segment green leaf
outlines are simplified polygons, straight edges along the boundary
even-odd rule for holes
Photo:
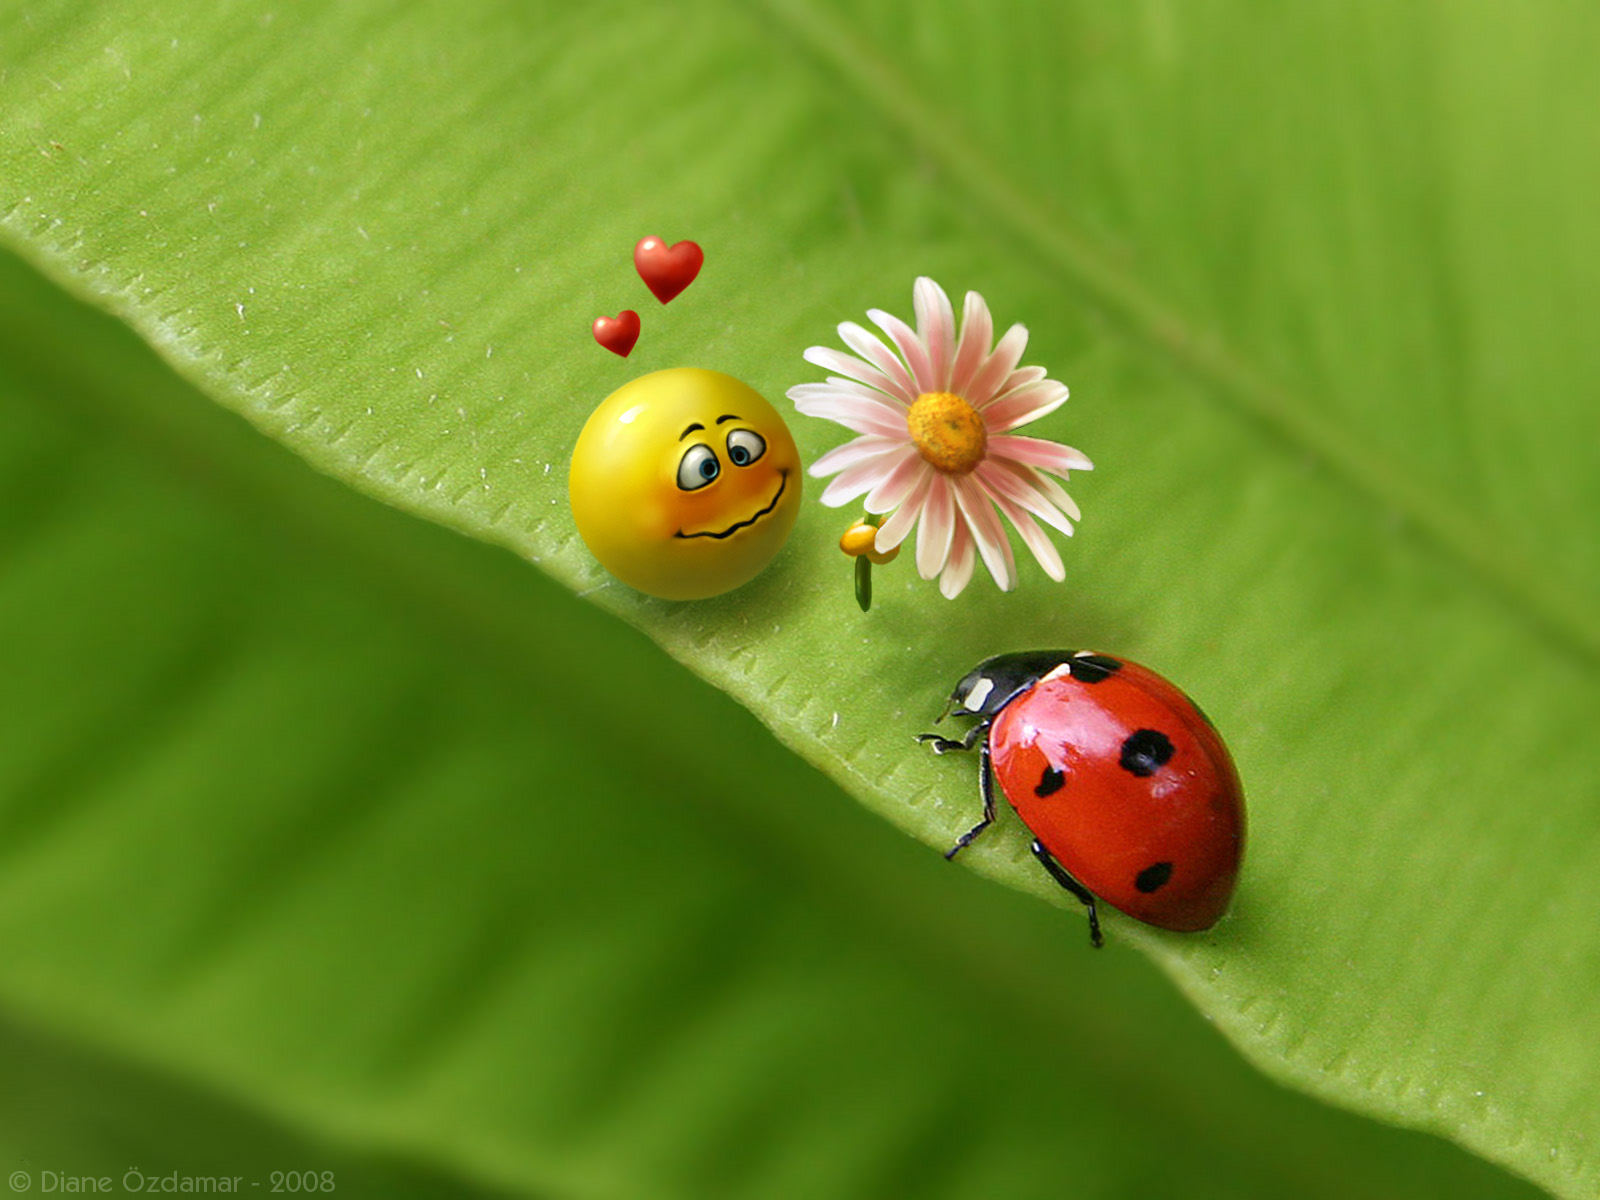
[[[973,819],[970,766],[920,756],[911,744],[953,679],[980,655],[1025,644],[1090,645],[1152,662],[1192,691],[1231,738],[1252,800],[1252,848],[1233,915],[1211,936],[1181,939],[1113,920],[1111,940],[1145,950],[1255,1064],[1314,1095],[1447,1136],[1566,1195],[1594,1193],[1599,1035],[1592,805],[1600,569],[1588,327],[1597,263],[1590,14],[1561,9],[1069,5],[1049,12],[770,5],[405,8],[251,11],[170,4],[35,7],[0,18],[0,231],[55,280],[117,312],[203,393],[367,494],[511,549],[637,627],[893,823],[940,848]],[[872,1169],[927,1167],[960,1127],[981,1125],[947,1187],[1063,1176],[1050,1131],[1083,1118],[1074,1172],[1114,1185],[1194,1160],[1151,1154],[1128,1080],[1163,1075],[1158,1095],[1184,1095],[1143,1031],[1179,1018],[1131,982],[1151,1024],[1119,1020],[1116,951],[1088,967],[1058,946],[1077,925],[970,890],[1001,914],[958,939],[1016,952],[946,968],[981,1010],[1031,1011],[999,1048],[951,1063],[926,958],[888,984],[865,974],[805,1002],[808,952],[867,962],[931,925],[934,856],[879,835],[697,684],[502,558],[352,507],[188,402],[152,403],[85,362],[70,335],[32,340],[33,300],[10,318],[38,396],[67,376],[111,434],[29,431],[6,473],[20,527],[57,520],[69,460],[91,496],[59,543],[58,591],[31,581],[6,628],[44,630],[12,724],[16,909],[78,905],[73,939],[20,915],[5,935],[11,1001],[144,1035],[169,1055],[201,1019],[193,1061],[280,1109],[392,1145],[422,1127],[485,1178],[566,1191],[864,1184]],[[1015,596],[974,587],[948,605],[903,562],[878,570],[872,612],[855,610],[837,515],[810,503],[773,570],[730,597],[685,607],[611,586],[574,536],[564,499],[565,455],[591,406],[635,373],[681,363],[729,370],[771,397],[816,374],[798,355],[873,305],[905,314],[915,273],[981,291],[1076,398],[1037,428],[1092,455],[1066,588],[1028,570]],[[854,990],[917,1027],[891,1049],[862,1034],[862,1075],[813,1070],[797,1034],[776,1076],[812,1097],[818,1155],[758,1137],[764,1157],[713,1177],[714,1143],[783,1114],[751,1103],[750,1075],[693,1074],[692,1027],[731,1065],[809,1012],[819,1038]],[[513,1062],[614,964],[645,949],[631,987],[663,991],[662,1042],[637,991],[605,1015],[627,1033],[605,1062],[650,1061],[645,1090],[620,1099],[578,1044],[541,1049],[547,1076],[502,1093],[458,1063]],[[259,555],[210,510],[95,457],[135,439],[272,530]],[[1101,1044],[1098,1115],[1033,1079],[1037,1106],[958,1105],[1018,1086],[1008,1062],[1047,1042],[1058,1073]],[[704,1006],[706,982],[663,965],[791,927],[720,971],[776,974],[774,1006]],[[627,258],[645,232],[707,247],[703,276],[667,309],[650,303]],[[140,830],[168,849],[150,911],[87,886]],[[413,922],[431,955],[375,990],[318,1036],[333,994]],[[976,869],[1047,896],[1014,822],[973,848]],[[1277,1097],[1236,1117],[1302,1191],[1327,1184],[1277,1132]],[[626,364],[588,341],[591,318],[641,306],[646,332]],[[837,887],[876,923],[842,948],[808,916]],[[1062,1044],[1064,973],[1104,1004],[1106,1026]],[[799,879],[779,901],[751,883],[746,832]],[[595,904],[548,945],[514,915],[536,894],[546,910]],[[693,806],[698,829],[592,800],[615,791]],[[452,844],[450,905],[426,905],[413,883]],[[98,598],[117,579],[150,627],[107,625]],[[1195,1118],[1179,1136],[1197,1156],[1233,1122]],[[807,458],[843,439],[837,428],[795,419]],[[452,665],[456,637],[490,662],[494,685]],[[629,736],[630,786],[607,786],[619,728]],[[540,1004],[502,1028],[523,969]],[[301,576],[274,558],[304,539],[317,567]],[[616,856],[582,858],[542,837],[604,843]],[[460,1143],[439,1114],[503,1131]],[[55,793],[96,798],[63,828]],[[85,984],[129,949],[102,1002]],[[373,1111],[396,1078],[413,1108]],[[659,895],[649,919],[605,901]],[[96,686],[49,693],[65,665]],[[262,941],[302,970],[274,977]],[[618,922],[616,941],[576,936]]]
[[[1463,1198],[1533,1193],[1441,1142],[1359,1121],[1278,1089],[1247,1068],[1139,957],[1118,946],[1089,958],[1078,922],[949,866],[876,820],[645,640],[509,557],[356,498],[209,406],[117,327],[0,258],[0,478],[7,490],[0,619],[9,636],[0,746],[0,1154],[32,1178],[225,1177],[271,1182],[272,1171],[332,1171],[339,1193],[377,1197],[492,1194],[608,1196],[1040,1194],[1070,1177],[1089,1194],[1408,1196],[1436,1182]]]

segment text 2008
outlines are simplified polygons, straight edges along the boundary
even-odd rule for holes
[[[314,1193],[335,1191],[334,1171],[328,1170],[319,1172],[313,1171],[275,1171],[271,1173],[271,1190],[275,1193]]]

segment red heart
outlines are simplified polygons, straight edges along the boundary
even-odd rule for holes
[[[641,328],[639,315],[634,310],[624,310],[615,318],[603,316],[595,319],[592,326],[593,336],[600,345],[623,357],[628,357],[640,336]]]
[[[659,237],[647,236],[637,243],[633,254],[637,271],[654,295],[664,304],[672,300],[693,282],[702,267],[704,256],[702,249],[693,241],[683,240],[669,248]]]

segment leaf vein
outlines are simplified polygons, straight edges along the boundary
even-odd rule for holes
[[[767,0],[765,7],[791,37],[860,96],[870,110],[891,125],[1000,226],[1029,247],[1133,335],[1154,347],[1221,399],[1289,444],[1309,451],[1380,509],[1400,514],[1553,642],[1582,656],[1592,666],[1600,665],[1600,608],[1540,567],[1524,548],[1495,533],[1398,463],[1319,414],[1318,409],[1258,369],[1216,334],[1162,301],[1143,281],[1073,227],[1056,208],[1019,185],[949,116],[928,100],[881,53],[807,0]]]

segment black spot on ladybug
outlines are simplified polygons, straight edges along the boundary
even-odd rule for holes
[[[1065,777],[1063,772],[1053,767],[1047,765],[1035,790],[1035,795],[1041,798],[1047,797],[1060,790],[1064,783]]]
[[[1140,893],[1149,894],[1158,890],[1171,878],[1173,863],[1164,861],[1152,864],[1138,873],[1134,884]]]
[[[1137,776],[1148,777],[1169,761],[1174,752],[1174,747],[1168,738],[1158,730],[1140,729],[1128,737],[1122,744],[1120,758],[1121,767]]]
[[[1121,661],[1107,656],[1095,654],[1087,654],[1071,658],[1067,663],[1071,676],[1077,681],[1090,684],[1099,683],[1120,669],[1123,665]]]

